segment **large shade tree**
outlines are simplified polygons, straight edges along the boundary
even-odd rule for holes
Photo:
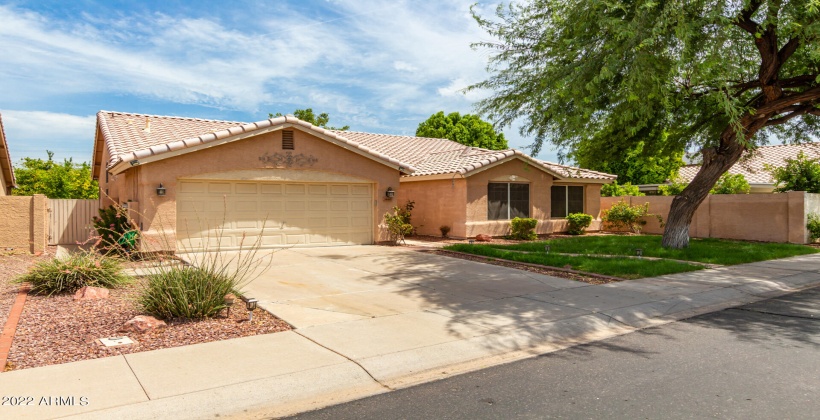
[[[507,149],[508,145],[503,133],[497,132],[491,123],[485,121],[476,115],[466,114],[462,115],[458,112],[453,112],[445,115],[442,110],[430,116],[417,127],[416,136],[448,139],[469,146],[495,150]]]
[[[480,112],[503,126],[522,119],[522,134],[535,136],[534,151],[538,151],[545,141],[572,150],[605,133],[623,133],[619,140],[628,146],[644,140],[651,149],[652,143],[661,140],[701,149],[703,164],[701,170],[684,191],[674,199],[662,240],[664,246],[676,248],[689,246],[688,227],[695,211],[721,176],[747,151],[773,137],[793,141],[806,140],[820,132],[820,0],[709,0],[634,1],[620,0],[534,0],[499,8],[493,18],[474,13],[478,23],[498,41],[476,44],[491,49],[489,69],[492,76],[469,89],[487,89],[493,93],[477,105]]]

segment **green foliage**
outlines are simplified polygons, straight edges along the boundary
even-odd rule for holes
[[[750,186],[748,182],[742,174],[734,174],[724,173],[715,185],[710,192],[710,194],[748,194],[750,191]]]
[[[820,214],[814,212],[809,214],[808,213],[808,218],[807,227],[810,237],[811,241],[813,242],[820,238]]]
[[[537,220],[533,218],[524,218],[516,217],[511,220],[511,231],[510,238],[520,240],[533,240],[538,238],[535,231],[537,224]]]
[[[31,284],[31,293],[50,295],[61,293],[72,293],[86,286],[113,288],[126,284],[130,279],[121,272],[121,264],[119,260],[89,251],[84,251],[71,254],[63,258],[57,258],[41,262],[36,265],[26,274],[18,278],[17,282],[27,282]]]
[[[540,251],[528,253],[517,252],[492,245],[474,244],[476,245],[460,244],[447,246],[443,249],[473,254],[495,259],[508,260],[533,264],[538,264],[550,267],[565,268],[627,279],[633,279],[699,270],[705,267],[674,261],[654,261],[646,259],[618,258],[611,258],[595,256],[578,256],[560,255],[554,252],[544,253],[544,242],[531,242],[527,244],[536,244],[540,247]]]
[[[635,144],[625,143],[623,137],[629,134],[613,135],[608,132],[603,132],[578,145],[567,155],[580,167],[617,175],[619,180],[628,184],[660,184],[675,176],[680,168],[684,163],[682,159],[684,145],[670,142],[665,133],[655,141],[637,140]],[[650,134],[642,132],[632,136],[635,137],[644,136]]]
[[[239,279],[221,270],[214,270],[190,266],[168,268],[148,275],[148,281],[139,298],[139,303],[146,312],[163,319],[178,318],[197,319],[215,316],[223,309],[227,307],[224,302],[224,296],[230,293],[238,292],[239,286]]]
[[[711,264],[732,265],[817,253],[820,249],[803,245],[793,244],[727,240],[712,238],[698,238],[691,240],[689,248],[679,249],[670,249],[661,247],[661,237],[657,235],[602,235],[552,239],[548,242],[551,246],[550,253],[595,254],[635,256],[635,248],[643,249],[643,256],[673,259]],[[544,252],[544,242],[529,242],[511,245],[488,245],[494,248],[533,252]]]
[[[482,120],[478,116],[469,114],[461,115],[456,111],[445,116],[444,111],[440,111],[418,125],[416,136],[448,139],[469,146],[495,150],[501,150],[509,148],[503,133],[497,133],[492,124]]]
[[[327,113],[322,113],[317,116],[311,108],[306,109],[298,109],[294,111],[293,115],[300,120],[311,123],[315,126],[330,130],[345,131],[351,127],[346,125],[342,127],[336,127],[328,126],[329,116]],[[275,114],[268,113],[269,118],[281,117],[283,114],[278,112]]]
[[[639,191],[639,187],[628,182],[624,184],[619,184],[615,181],[610,184],[606,184],[602,185],[601,192],[601,196],[605,197],[622,196],[645,196],[645,194]]]
[[[501,128],[520,123],[522,134],[534,137],[531,153],[538,154],[545,142],[576,153],[578,161],[589,162],[589,157],[612,153],[605,163],[626,156],[624,150],[645,156],[672,158],[685,150],[702,149],[709,152],[730,150],[721,141],[752,145],[774,138],[805,142],[820,133],[816,104],[820,94],[816,87],[820,79],[820,8],[816,0],[774,1],[642,1],[535,0],[498,6],[495,17],[483,17],[479,6],[473,6],[473,16],[491,39],[474,45],[488,49],[490,78],[466,89],[492,92],[477,104],[478,112]],[[665,162],[654,162],[662,170],[649,177],[613,166],[606,169],[622,176],[623,181],[640,182],[649,179],[660,181],[674,171]]]
[[[439,228],[442,235],[442,237],[447,238],[450,231],[451,231],[451,227],[447,225],[443,225]]]
[[[386,213],[384,216],[384,220],[390,240],[395,246],[404,241],[405,237],[410,236],[414,233],[415,229],[411,223],[411,214],[416,202],[408,200],[403,207],[395,206],[393,208],[393,213]]]
[[[810,193],[820,193],[820,159],[810,159],[801,151],[795,159],[785,159],[785,166],[775,167],[766,164],[766,170],[771,172],[777,186],[774,191],[776,192],[799,191],[806,191]]]
[[[670,196],[679,195],[688,185],[688,183],[683,183],[680,179],[676,178],[667,184],[662,184],[658,186],[658,190],[662,195],[666,196]]]
[[[64,159],[62,164],[53,161],[53,152],[47,150],[48,160],[29,158],[23,158],[21,165],[14,168],[15,175],[18,187],[12,191],[12,195],[23,196],[30,196],[36,194],[42,194],[55,199],[97,199],[99,195],[99,187],[97,181],[92,181],[90,163],[74,164],[72,159]]]
[[[132,251],[136,248],[136,240],[135,236],[138,236],[139,231],[128,218],[127,212],[119,206],[112,205],[107,208],[99,209],[99,217],[95,216],[92,220],[96,231],[100,238],[98,247],[107,251],[112,251],[122,254],[126,254]]]
[[[592,215],[581,213],[569,213],[566,218],[568,222],[568,233],[571,235],[582,235],[587,227],[589,227],[593,219]]]
[[[602,212],[602,220],[607,228],[615,230],[629,230],[634,233],[640,233],[643,226],[647,223],[644,217],[656,217],[661,224],[663,224],[662,216],[649,213],[649,202],[642,205],[629,205],[625,200],[621,200],[609,209]]]

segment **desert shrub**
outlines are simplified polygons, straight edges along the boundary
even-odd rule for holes
[[[741,174],[734,174],[724,173],[717,182],[714,187],[710,190],[710,194],[748,194],[750,191],[750,186],[745,177]]]
[[[107,208],[103,208],[99,210],[99,216],[93,217],[93,223],[99,237],[99,242],[98,247],[106,251],[115,252],[119,254],[128,254],[136,248],[136,242],[139,231],[133,225],[132,221],[129,220],[126,210],[118,206],[111,205]]]
[[[629,205],[625,200],[621,200],[609,209],[602,212],[602,219],[605,225],[608,229],[619,230],[629,230],[635,233],[640,233],[643,227],[646,223],[645,217],[656,217],[661,224],[663,224],[662,216],[649,213],[649,202],[642,205]]]
[[[146,312],[163,319],[178,318],[197,319],[211,317],[218,314],[221,310],[227,307],[224,302],[224,296],[230,293],[237,293],[240,287],[239,280],[227,273],[191,266],[171,267],[164,270],[156,272],[148,276],[147,283],[139,298],[139,303]]]
[[[120,260],[95,253],[83,251],[63,258],[56,258],[38,263],[26,274],[18,278],[17,282],[27,282],[31,284],[31,292],[38,294],[52,295],[62,293],[72,293],[86,286],[113,288],[129,283],[130,278],[121,272],[122,267]]]
[[[820,193],[820,159],[810,159],[801,151],[795,159],[785,159],[785,166],[775,167],[768,165],[764,166],[766,170],[770,172],[776,182],[777,187],[773,192],[804,191],[811,193]]]
[[[812,242],[820,238],[820,214],[816,213],[810,213],[808,216],[807,228]]]
[[[532,240],[537,238],[535,231],[537,220],[532,218],[522,218],[516,217],[511,220],[511,232],[510,236],[512,239],[527,240]]]
[[[407,222],[408,217],[402,213],[403,209],[397,206],[393,207],[393,213],[386,213],[384,216],[384,220],[390,240],[394,245],[398,245],[399,243],[404,241],[404,238],[413,233],[413,226]]]
[[[450,226],[447,225],[443,225],[439,228],[442,235],[442,237],[447,238],[449,233],[451,230]]]
[[[624,184],[619,184],[615,181],[610,184],[606,184],[602,185],[601,190],[601,196],[605,197],[620,196],[645,196],[645,194],[640,192],[638,186],[632,184],[628,182]]]
[[[568,233],[571,235],[582,235],[587,227],[589,227],[593,219],[592,215],[581,213],[569,213],[566,218],[568,222]]]

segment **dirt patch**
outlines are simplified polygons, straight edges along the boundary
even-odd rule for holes
[[[248,313],[243,302],[237,298],[228,316],[225,310],[217,317],[201,320],[170,320],[167,327],[143,333],[127,333],[136,344],[115,348],[104,347],[97,343],[97,339],[125,335],[118,331],[124,323],[137,315],[143,315],[136,301],[145,279],[135,279],[131,285],[111,290],[109,299],[75,301],[72,294],[52,296],[28,295],[16,332],[5,370],[15,370],[103,357],[277,332],[292,329],[287,323],[261,309],[255,309],[252,323],[248,321]],[[12,283],[13,278],[25,273],[36,261],[54,257],[53,250],[50,254],[37,257],[28,255],[0,256],[0,286],[2,290],[0,301],[4,324],[19,285]],[[131,268],[142,264],[126,264]]]

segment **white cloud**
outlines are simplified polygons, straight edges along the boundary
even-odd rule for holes
[[[3,110],[1,114],[11,156],[15,164],[24,157],[35,157],[46,158],[46,149],[55,152],[55,159],[60,160],[64,158],[76,157],[75,161],[89,161],[91,157],[96,126],[96,115],[80,116],[70,114],[35,111]]]

